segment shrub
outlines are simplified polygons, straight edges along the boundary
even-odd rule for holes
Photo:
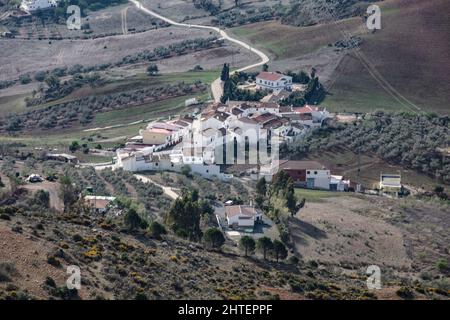
[[[32,80],[29,74],[24,74],[19,76],[19,80],[21,84],[27,84],[31,82]]]
[[[0,219],[5,220],[9,220],[7,221],[11,220],[10,216],[6,214],[2,213],[1,215],[0,213]]]
[[[155,221],[151,223],[149,228],[150,236],[156,239],[161,239],[161,236],[167,233],[167,232],[164,226],[161,224]]]
[[[412,290],[408,288],[403,286],[404,287],[399,288],[396,292],[396,294],[400,297],[404,299],[410,299],[414,297],[413,291]]]
[[[136,294],[134,299],[137,300],[148,300],[148,297],[143,293],[138,293]]]
[[[219,229],[215,228],[211,228],[207,230],[203,236],[203,240],[205,243],[207,247],[214,249],[218,249],[222,247],[225,241],[224,235],[223,234]]]
[[[47,263],[53,266],[57,267],[61,267],[61,263],[57,258],[53,256],[49,256],[47,259]]]
[[[44,71],[39,71],[35,73],[34,78],[35,80],[39,82],[43,82],[44,81],[46,76],[46,72]]]
[[[14,264],[9,262],[1,262],[0,265],[0,282],[6,282],[11,281],[11,276],[15,275],[17,271]]]
[[[47,276],[44,282],[45,285],[53,288],[56,288],[56,284],[54,280],[50,277]]]
[[[239,244],[242,250],[244,250],[246,256],[249,254],[253,254],[255,250],[256,244],[255,240],[252,237],[248,236],[243,236],[240,240]]]
[[[442,273],[445,273],[449,271],[450,270],[448,264],[446,260],[442,259],[437,262],[437,266],[438,270]]]

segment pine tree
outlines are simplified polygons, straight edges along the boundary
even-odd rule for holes
[[[225,63],[224,62],[223,68],[221,74],[221,78],[220,76],[221,81],[225,82],[226,81],[230,78],[229,71],[230,71],[229,68],[229,64]]]
[[[243,236],[240,240],[240,247],[244,250],[246,258],[248,255],[249,254],[253,254],[255,250],[256,244],[255,240],[252,237],[248,236]]]

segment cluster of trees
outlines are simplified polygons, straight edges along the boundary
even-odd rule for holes
[[[87,97],[69,102],[62,103],[31,111],[18,115],[7,115],[0,119],[0,132],[5,131],[10,133],[19,132],[23,130],[49,129],[52,128],[66,128],[78,123],[85,125],[91,122],[94,118],[95,114],[113,110],[122,109],[135,105],[140,105],[147,102],[158,101],[162,99],[190,94],[206,90],[206,86],[201,83],[190,84],[180,83],[175,85],[164,85],[156,87],[151,87],[123,92]],[[59,86],[56,81],[49,84],[52,86]]]
[[[88,10],[94,11],[106,8],[106,7],[118,5],[122,4],[127,3],[127,0],[93,0],[89,1],[83,0],[63,0],[59,2],[57,7],[54,11],[55,16],[60,17],[66,17],[67,7],[71,5],[76,5],[80,7],[82,14],[85,14],[87,9]]]
[[[254,8],[243,10],[241,8],[237,8],[230,10],[225,11],[219,14],[212,20],[213,24],[221,26],[232,27],[252,23],[271,20],[281,15],[284,11],[282,4],[277,4],[273,6],[262,6],[258,8]]]
[[[373,153],[390,163],[419,171],[448,184],[450,183],[450,160],[443,149],[447,148],[450,142],[449,117],[432,114],[414,114],[404,113],[392,114],[381,112],[376,112],[365,117],[361,122],[354,124],[331,126],[312,132],[303,139],[288,145],[282,145],[280,151],[282,155],[297,159],[302,158],[307,154],[314,152],[332,150],[336,148],[348,148],[354,152]]]
[[[34,90],[32,98],[28,97],[25,100],[27,107],[37,105],[61,98],[71,93],[76,89],[81,87],[85,85],[96,86],[102,83],[102,79],[98,73],[93,73],[88,75],[76,74],[70,79],[61,83],[61,82],[57,76],[53,74],[49,74],[45,76],[44,80],[47,85],[47,87],[40,86],[38,91]]]
[[[305,203],[305,198],[299,201],[295,195],[294,183],[292,179],[288,174],[281,170],[273,178],[269,188],[265,179],[263,178],[259,179],[256,185],[256,194],[255,201],[257,206],[265,211],[268,216],[276,223],[280,233],[281,240],[287,245],[291,245],[291,241],[288,226],[288,222],[287,218],[295,216],[300,209],[304,207]]]
[[[301,1],[293,1],[280,10],[281,15],[280,16],[282,23],[298,26],[309,26],[318,24],[331,22],[353,16],[362,15],[364,14],[367,8],[367,2],[373,2],[373,0],[348,0],[344,1],[338,0],[305,0]]]
[[[311,79],[310,75],[308,75],[308,73],[302,70],[303,71],[298,72],[288,71],[287,70],[286,75],[291,76],[294,83],[307,84],[309,83]],[[315,69],[313,69],[311,73],[315,76]]]
[[[16,84],[16,81],[14,80],[4,80],[0,81],[0,89],[4,89],[14,85]]]
[[[222,46],[225,43],[221,40],[218,40],[216,36],[212,36],[207,38],[199,38],[183,40],[183,41],[171,44],[168,46],[162,46],[156,47],[153,51],[145,50],[139,53],[132,55],[128,55],[124,57],[121,61],[115,64],[117,66],[138,63],[138,62],[153,61],[170,58],[170,57],[183,55],[192,52],[214,48]]]
[[[219,13],[221,9],[222,3],[222,1],[218,0],[193,0],[193,3],[196,8],[201,9],[202,9],[208,12],[212,15],[215,15]]]
[[[288,252],[285,245],[281,241],[277,240],[272,240],[267,237],[262,237],[255,241],[252,237],[248,236],[243,236],[240,240],[239,245],[242,251],[243,250],[246,257],[249,255],[254,254],[256,249],[262,254],[264,259],[266,260],[268,256],[272,256],[278,263],[280,259],[283,260],[288,256]]]
[[[200,200],[199,197],[198,191],[194,189],[191,191],[183,190],[183,196],[175,200],[165,216],[165,224],[169,226],[177,235],[193,241],[199,241],[202,237],[202,232],[200,226],[201,216],[210,214],[213,211],[209,204],[204,200]],[[215,240],[211,240],[215,246],[216,244]]]
[[[320,103],[324,100],[326,95],[326,91],[324,87],[320,82],[315,69],[312,69],[311,73],[309,76],[303,71],[298,73],[294,73],[290,72],[289,75],[293,76],[293,82],[307,84],[306,91],[296,91],[291,93],[287,98],[282,100],[280,103],[282,106],[292,105],[296,107],[304,106],[306,104],[312,104],[316,105]]]
[[[307,26],[334,21],[348,17],[364,14],[368,5],[363,2],[373,2],[373,0],[349,0],[345,1],[333,0],[304,0],[300,1],[291,1],[285,4],[279,2],[271,6],[263,6],[256,8],[244,9],[237,6],[233,9],[224,11],[218,14],[216,9],[216,16],[212,23],[222,26],[231,27],[268,20],[278,19],[283,23],[298,26]],[[213,2],[210,0],[198,1],[201,2]]]
[[[224,83],[223,84],[223,94],[221,98],[221,102],[224,103],[229,100],[240,101],[259,101],[269,93],[264,90],[252,91],[239,89],[238,85],[242,76],[238,74],[234,74],[230,76],[229,68],[230,68],[229,64],[225,63],[222,70],[221,75],[221,79]]]

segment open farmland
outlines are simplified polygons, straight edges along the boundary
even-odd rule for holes
[[[82,17],[82,31],[68,29],[65,20],[61,19],[57,22],[52,19],[47,17],[27,16],[17,19],[11,18],[0,23],[6,29],[16,34],[16,38],[27,39],[67,39],[72,38],[76,39],[93,38],[137,32],[141,32],[157,28],[166,25],[157,19],[151,17],[129,4],[111,7],[95,11],[82,12],[88,14]]]
[[[194,5],[194,1],[190,0],[169,0],[165,1],[159,0],[142,0],[144,6],[176,21],[181,22],[197,23],[201,24],[212,25],[212,20],[216,17],[203,8],[197,7]],[[264,6],[271,6],[278,3],[283,3],[285,4],[289,2],[288,0],[244,0],[240,2],[239,10],[252,10]],[[235,8],[235,0],[213,0],[212,3],[216,5],[221,4],[218,8],[218,13],[223,13]]]
[[[450,12],[450,3],[444,0],[424,1],[415,1],[388,1],[382,5],[383,15],[383,27],[380,31],[365,37],[361,48],[362,52],[383,77],[400,93],[423,111],[427,111],[448,114],[450,110],[448,104],[450,93],[449,69],[450,63],[450,39],[448,35],[450,31],[450,22],[443,12]],[[415,108],[403,101],[402,105],[386,93],[373,78],[369,76],[367,70],[356,57],[350,53],[342,62],[336,72],[336,81],[330,90],[333,94],[324,104],[335,110],[359,110],[366,111],[371,104],[379,108],[407,111]]]
[[[444,13],[449,11],[449,2],[444,0],[420,1],[387,0],[379,3],[382,10],[382,30],[369,34],[364,22],[360,17],[345,19],[340,22],[313,26],[304,28],[285,25],[274,21],[257,23],[232,29],[234,34],[256,45],[270,53],[275,60],[270,63],[273,70],[298,69],[308,70],[315,62],[319,76],[325,75],[324,82],[330,94],[323,104],[333,111],[356,111],[365,112],[380,109],[391,111],[405,111],[418,110],[410,104],[414,104],[424,111],[448,113],[448,102],[450,94],[449,80],[450,50],[450,43],[448,35],[450,31],[450,24]],[[351,50],[344,50],[337,54],[332,54],[333,47],[327,48],[328,45],[344,39],[341,30],[362,38],[359,55]],[[374,79],[360,60],[361,53],[380,76]],[[384,89],[379,83],[381,77],[388,81],[393,89]],[[403,98],[393,98],[392,93],[397,96],[401,95],[412,103],[405,102]]]
[[[68,67],[78,64],[85,66],[119,62],[124,57],[137,54],[147,50],[151,51],[160,46],[168,46],[175,43],[179,43],[186,39],[207,38],[214,35],[208,31],[202,30],[169,27],[136,34],[116,36],[85,40],[68,40],[52,41],[36,40],[6,39],[0,40],[3,51],[0,61],[0,68],[1,80],[10,79],[16,79],[20,74],[31,73],[41,70],[47,70],[59,67]],[[201,55],[197,52],[187,55],[171,63],[175,68],[170,69],[167,64],[163,71],[186,71],[193,68],[197,64],[202,63],[211,67],[218,68],[224,61],[224,57],[230,60],[234,59],[236,65],[245,63],[256,58],[233,45],[226,45],[219,50],[211,48]]]

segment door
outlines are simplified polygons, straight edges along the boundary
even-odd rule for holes
[[[307,188],[312,189],[314,188],[314,178],[307,178]]]

